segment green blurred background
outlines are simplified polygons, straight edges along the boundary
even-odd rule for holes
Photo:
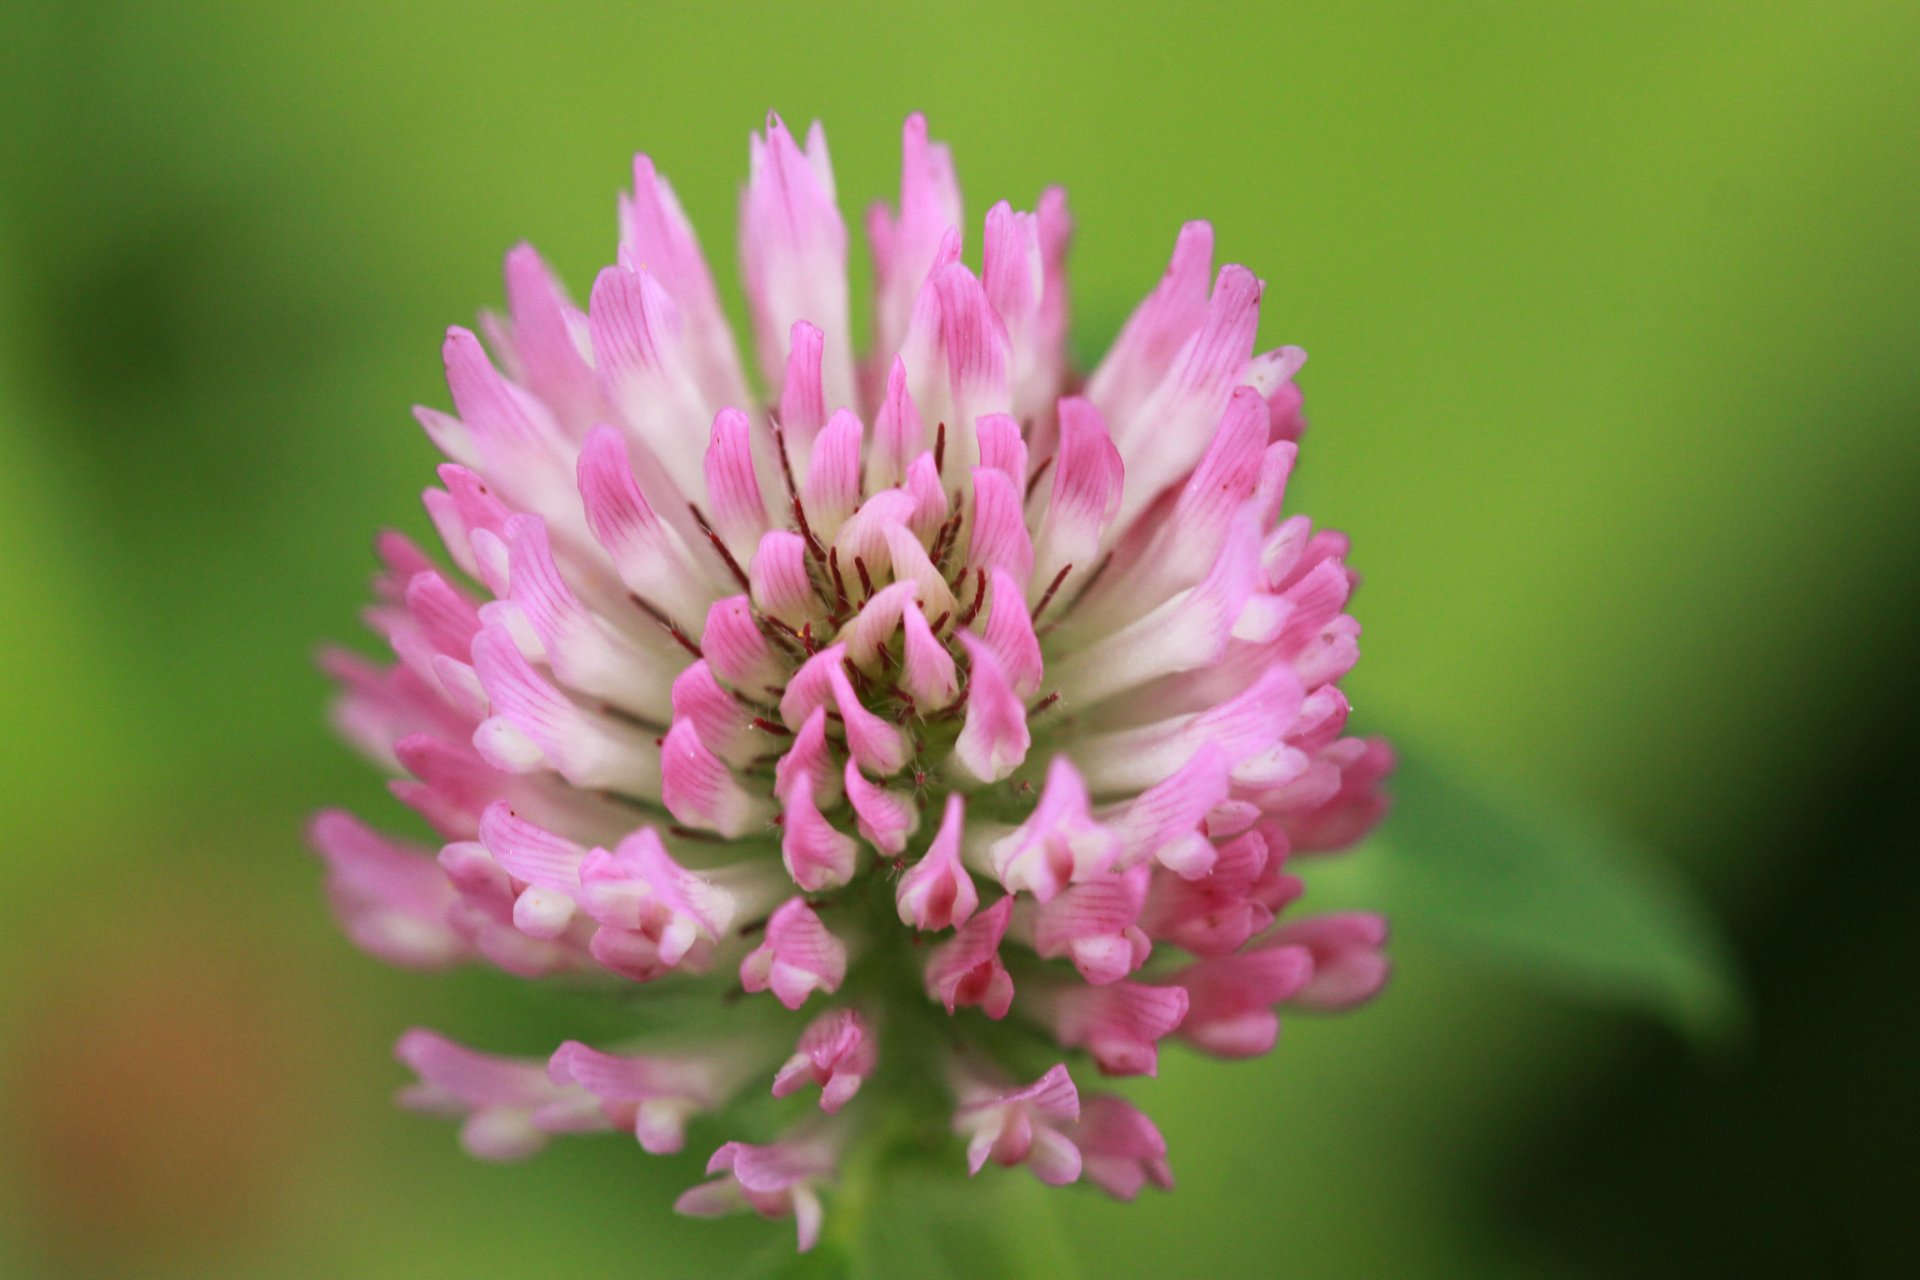
[[[1174,1052],[1148,1095],[1173,1147],[1180,1190],[1124,1208],[1078,1192],[1056,1198],[1089,1275],[1916,1275],[1909,1021],[1914,1010],[1920,538],[1920,8],[1910,3],[957,6],[15,2],[0,9],[0,1048],[0,1274],[15,1276],[727,1275],[786,1228],[676,1221],[666,1206],[700,1159],[649,1160],[618,1139],[564,1143],[525,1167],[468,1162],[445,1127],[389,1110],[394,1035],[420,1021],[501,1049],[540,1050],[600,1015],[492,974],[398,975],[351,951],[329,922],[299,825],[326,802],[390,813],[379,783],[325,733],[314,645],[357,633],[376,527],[426,528],[416,500],[434,459],[406,409],[445,402],[436,353],[441,328],[497,301],[501,252],[532,238],[580,292],[613,251],[613,200],[639,147],[672,176],[731,290],[733,209],[750,131],[766,108],[827,123],[847,209],[894,190],[900,118],[918,107],[954,148],[971,214],[1062,181],[1075,208],[1075,345],[1096,353],[1159,271],[1181,219],[1211,217],[1224,253],[1270,281],[1263,340],[1307,346],[1310,429],[1297,506],[1354,535],[1368,654],[1350,683],[1364,725],[1405,733],[1513,789],[1574,798],[1672,861],[1726,920],[1750,991],[1747,1037],[1702,1052],[1644,1017],[1571,996],[1407,922],[1389,995],[1359,1017],[1293,1024],[1273,1059],[1228,1067]]]

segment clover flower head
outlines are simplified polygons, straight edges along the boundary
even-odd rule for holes
[[[648,1153],[681,1150],[692,1127],[731,1133],[680,1210],[795,1216],[802,1249],[816,1240],[843,1159],[931,1105],[966,1148],[956,1167],[1024,1164],[1045,1183],[1089,1182],[1121,1199],[1172,1182],[1165,1139],[1133,1103],[1085,1088],[1099,1076],[1152,1076],[1169,1037],[1225,1058],[1273,1047],[1282,1008],[1351,1008],[1385,982],[1384,923],[1370,914],[1295,917],[1297,859],[1353,844],[1381,817],[1392,753],[1348,733],[1340,679],[1358,657],[1346,540],[1282,510],[1302,428],[1298,349],[1255,350],[1263,282],[1241,265],[1215,269],[1209,225],[1184,226],[1164,272],[1098,365],[1082,377],[1066,360],[1068,215],[1057,188],[1026,211],[993,205],[974,249],[950,158],[917,115],[906,122],[900,198],[867,217],[875,287],[866,349],[853,342],[845,227],[822,131],[797,139],[777,117],[752,139],[738,238],[752,334],[744,361],[701,249],[672,189],[644,155],[620,204],[620,249],[578,307],[530,247],[506,256],[506,313],[448,333],[443,352],[453,411],[417,411],[445,461],[424,500],[446,562],[388,533],[369,621],[394,653],[389,666],[332,653],[340,731],[384,768],[434,840],[394,839],[338,812],[313,824],[334,905],[356,944],[400,966],[490,965],[522,978],[638,989],[661,1043],[557,1046],[547,1058],[500,1058],[416,1029],[397,1048],[418,1079],[403,1104],[459,1117],[474,1155],[518,1159],[561,1132],[627,1130]]]

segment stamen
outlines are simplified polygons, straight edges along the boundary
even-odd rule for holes
[[[700,660],[704,656],[699,646],[663,611],[636,593],[630,593],[629,598],[645,613],[669,633],[672,639],[695,658]]]
[[[758,620],[771,630],[771,638],[790,650],[797,648],[806,651],[807,642],[800,632],[796,631],[787,623],[771,615],[758,615]]]
[[[1053,465],[1058,455],[1050,455],[1037,466],[1031,475],[1025,489],[1023,500],[1030,500],[1041,479]]]
[[[844,579],[839,565],[837,547],[829,551],[827,561],[836,598],[836,606],[834,612],[836,620],[845,614],[851,606]]]
[[[1074,566],[1070,563],[1062,567],[1049,584],[1031,615],[1031,621],[1037,623]]]
[[[986,595],[986,577],[984,569],[975,569],[975,591],[973,599],[956,624],[956,628],[963,628],[971,624],[981,610]]]
[[[798,531],[806,542],[809,552],[817,562],[825,564],[826,556],[824,547],[809,525],[802,500],[797,494],[791,498],[791,509]]]
[[[743,591],[751,592],[751,585],[747,575],[730,550],[712,527],[697,503],[689,503],[689,509],[699,527]]]
[[[825,559],[824,552],[818,539],[810,529],[799,493],[794,481],[783,429],[777,417],[770,413],[769,420],[775,440],[782,478],[790,499],[790,506],[798,530],[806,541],[809,551],[816,559],[823,563]]]
[[[1043,636],[1059,625],[1073,610],[1101,578],[1112,561],[1114,554],[1110,551],[1103,556],[1087,579],[1080,586],[1071,600],[1063,607],[1060,617],[1043,627],[1037,629],[1037,635]]]
[[[783,481],[790,498],[797,494],[797,488],[794,482],[782,426],[777,416],[769,412],[768,419],[776,444],[776,449]]]
[[[956,492],[955,498],[951,505],[952,514],[943,523],[937,532],[929,558],[932,563],[938,568],[951,548],[960,525],[963,519],[963,511]]]

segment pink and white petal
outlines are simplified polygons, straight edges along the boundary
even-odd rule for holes
[[[970,669],[965,720],[953,748],[953,758],[967,775],[983,783],[998,783],[1024,763],[1031,741],[1025,707],[998,657],[983,641],[964,631],[958,636],[968,656]]]
[[[845,766],[844,777],[846,794],[855,813],[860,834],[882,854],[891,857],[900,854],[918,827],[919,811],[911,794],[885,788],[867,780],[851,757]]]
[[[746,414],[735,408],[724,408],[714,417],[703,464],[703,474],[713,527],[737,559],[750,557],[761,536],[770,528],[770,520],[753,445],[754,430]]]
[[[489,626],[474,641],[475,669],[491,703],[492,713],[474,732],[473,744],[488,763],[507,772],[522,773],[549,766],[575,786],[655,799],[660,795],[661,750],[652,739],[623,722],[579,707],[534,670],[504,630]]]
[[[924,976],[929,997],[940,1002],[950,1015],[961,1006],[979,1006],[992,1019],[1004,1018],[1012,1005],[1014,985],[997,952],[1012,915],[1013,898],[1007,895],[987,909],[974,913],[958,930],[953,938],[937,947],[928,960]]]
[[[968,563],[976,568],[1006,572],[1023,589],[1033,572],[1034,552],[1023,514],[1021,483],[995,468],[977,467],[973,470],[974,509],[969,538]]]
[[[763,829],[776,812],[768,800],[747,788],[720,757],[705,746],[693,721],[679,719],[668,732],[662,747],[662,801],[678,821],[694,828],[713,831],[730,839]]]
[[[636,476],[628,443],[617,429],[603,425],[590,431],[581,449],[577,469],[577,492],[593,537],[607,553],[621,582],[648,604],[687,628],[696,628],[714,599],[723,594],[717,578],[702,561],[696,561],[686,540],[670,521],[663,519],[646,497]]]
[[[512,322],[511,345],[520,376],[528,389],[551,409],[563,427],[576,436],[605,417],[608,409],[600,393],[597,377],[579,341],[586,322],[532,246],[522,242],[506,256],[505,275],[507,301]]]
[[[702,651],[712,670],[743,696],[758,700],[780,684],[785,674],[783,663],[754,620],[752,602],[746,595],[733,595],[717,601],[709,608],[701,637]]]
[[[903,340],[914,302],[950,231],[957,234],[962,225],[962,207],[948,147],[929,141],[924,117],[916,112],[908,117],[903,129],[901,186],[897,219],[884,205],[874,206],[866,223],[875,264],[875,347],[882,356],[893,354]]]
[[[326,811],[315,818],[309,829],[309,841],[327,864],[327,888],[337,916],[354,944],[383,961],[407,968],[438,969],[468,958],[470,949],[449,921],[459,895],[427,850],[385,837],[343,811]]]
[[[801,494],[813,535],[824,541],[831,542],[844,522],[860,504],[862,475],[861,470],[863,427],[859,417],[850,410],[841,409],[835,412],[813,444],[806,471]]]
[[[649,156],[635,156],[633,193],[620,201],[621,252],[624,259],[649,269],[669,294],[681,316],[689,360],[706,402],[715,405],[747,404],[747,394],[732,329],[723,312],[710,273],[695,234],[667,180],[657,173]]]
[[[1041,648],[1018,581],[1012,574],[996,567],[989,576],[990,590],[985,624],[981,629],[986,646],[995,656],[1015,693],[1022,698],[1032,697],[1040,687],[1044,669]]]
[[[836,204],[835,184],[823,132],[817,123],[810,128],[804,152],[779,117],[770,114],[765,133],[751,138],[749,180],[742,197],[740,231],[742,267],[762,370],[770,384],[780,381],[785,342],[795,321],[807,320],[823,332],[826,357],[823,373],[824,401],[831,409],[856,403],[848,313],[845,226]]]
[[[785,791],[782,821],[782,860],[795,885],[809,893],[818,893],[848,884],[855,873],[859,853],[858,844],[852,837],[834,827],[822,814],[814,799],[814,788],[810,777]]]
[[[692,724],[699,739],[708,749],[733,768],[744,767],[766,749],[766,736],[753,726],[750,712],[719,683],[709,662],[703,658],[694,662],[673,678],[670,690],[671,716],[674,723],[687,722]]]
[[[1029,590],[1034,600],[1070,568],[1082,580],[1096,568],[1108,528],[1120,505],[1124,471],[1122,460],[1093,401],[1080,397],[1066,397],[1059,402],[1059,437],[1047,503],[1040,517],[1035,538],[1035,563]]]
[[[959,694],[958,671],[947,647],[936,639],[918,605],[907,607],[902,613],[903,647],[901,686],[914,700],[915,707],[925,712],[938,711],[952,704]]]
[[[796,632],[825,619],[807,571],[807,542],[800,534],[784,529],[774,529],[763,536],[747,568],[753,604],[762,612],[785,623]]]
[[[829,931],[803,899],[794,897],[776,909],[768,921],[765,941],[741,962],[740,976],[743,987],[751,993],[770,989],[788,1009],[798,1009],[813,991],[836,992],[845,977],[848,958],[846,946]]]
[[[978,906],[978,894],[960,858],[965,802],[957,795],[948,795],[941,825],[931,845],[916,864],[901,877],[896,894],[897,911],[902,922],[927,933],[966,923]]]

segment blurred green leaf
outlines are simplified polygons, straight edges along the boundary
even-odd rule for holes
[[[1364,861],[1372,863],[1368,889],[1401,929],[1420,932],[1437,944],[1465,949],[1544,982],[1656,1014],[1696,1040],[1718,1040],[1738,1029],[1742,1002],[1727,943],[1714,916],[1671,866],[1609,829],[1591,813],[1511,793],[1416,748],[1408,751],[1396,740],[1402,754],[1392,785],[1396,809]]]

